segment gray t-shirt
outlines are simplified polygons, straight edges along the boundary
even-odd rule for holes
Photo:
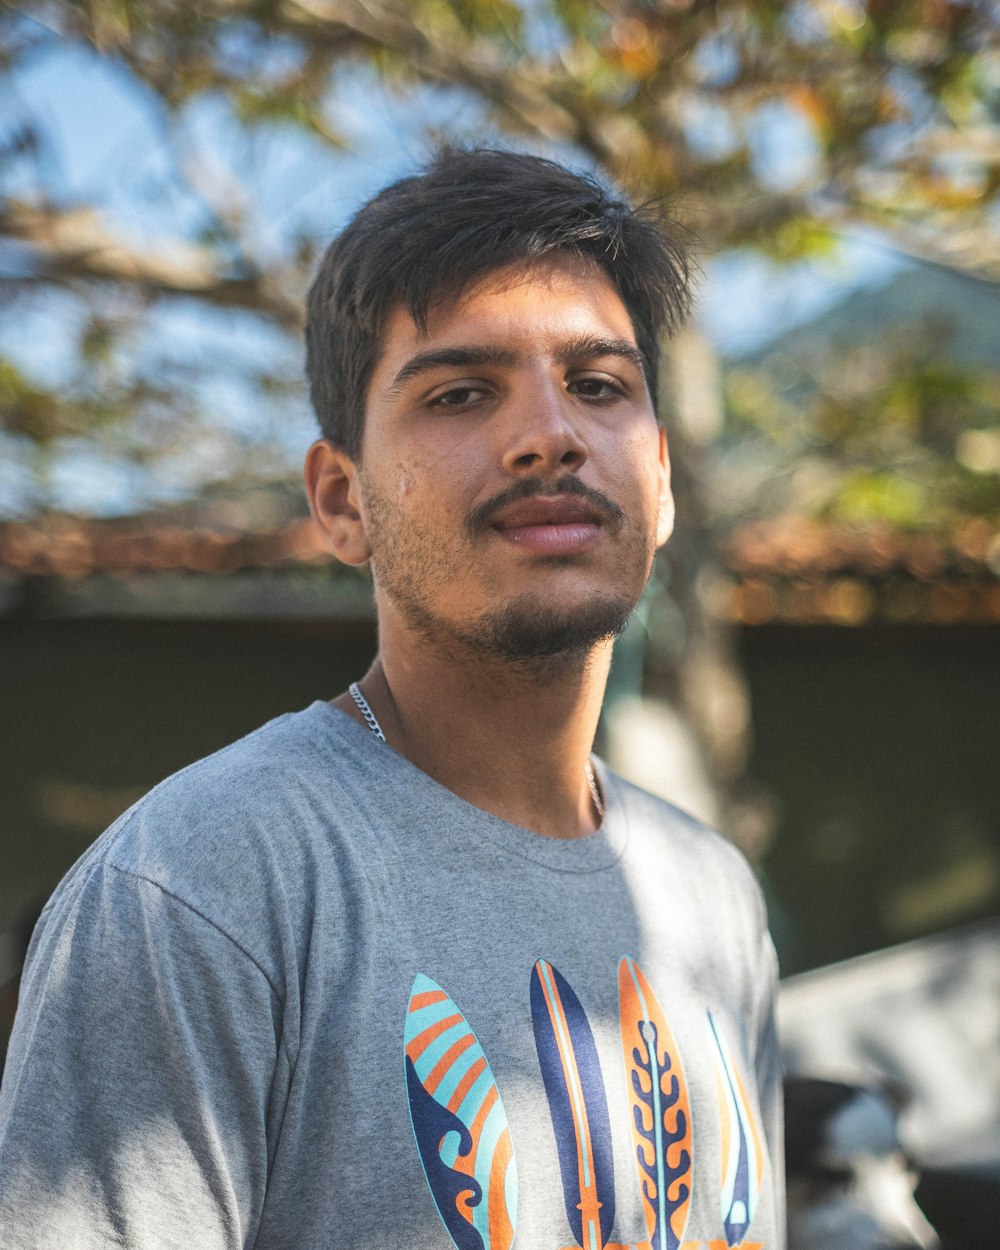
[[[772,1025],[774,959],[756,883],[739,853],[688,817],[599,768],[608,807],[601,831],[573,842],[546,839],[468,805],[329,704],[281,718],[160,785],[96,842],[56,890],[34,935],[0,1100],[0,1242],[6,1250],[88,1250],[92,1247],[293,1250],[509,1250],[642,1246],[660,1250],[783,1249],[779,1071]]]

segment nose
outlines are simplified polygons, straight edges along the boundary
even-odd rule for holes
[[[571,411],[572,400],[559,386],[546,379],[542,384],[533,386],[522,401],[512,406],[503,456],[504,469],[513,476],[522,476],[528,473],[541,475],[563,471],[577,472],[587,460],[588,452]]]

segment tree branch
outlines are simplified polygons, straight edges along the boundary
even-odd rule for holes
[[[287,330],[298,331],[302,322],[301,300],[290,295],[283,279],[251,269],[239,274],[221,273],[211,250],[175,240],[155,251],[131,246],[105,227],[92,209],[62,210],[50,205],[39,207],[9,201],[0,207],[0,233],[27,244],[38,267],[31,280],[67,283],[75,279],[123,283],[139,287],[154,296],[195,297],[216,307],[249,310],[269,318]],[[288,274],[287,288],[296,285]]]

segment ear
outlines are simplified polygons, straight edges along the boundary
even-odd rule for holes
[[[309,448],[304,465],[305,486],[312,514],[324,536],[326,546],[337,559],[346,564],[359,565],[366,563],[371,555],[359,507],[360,490],[357,465],[347,453],[326,439],[320,439]]]
[[[675,508],[671,485],[671,471],[665,431],[661,425],[659,431],[659,512],[657,530],[657,547],[662,546],[669,538],[674,530]]]

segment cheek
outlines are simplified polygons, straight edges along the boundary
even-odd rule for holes
[[[396,459],[392,466],[390,478],[396,499],[408,509],[436,515],[470,508],[489,480],[489,460],[478,440],[457,437],[438,447],[433,440],[426,440],[418,447],[407,447]]]
[[[419,451],[411,455],[397,455],[391,463],[387,465],[384,478],[385,484],[384,492],[387,498],[393,500],[396,505],[408,511],[416,507],[421,508],[425,505],[422,498],[428,493],[428,486],[432,478],[424,457]]]
[[[453,523],[449,521],[456,507],[454,481],[456,474],[423,454],[397,459],[388,475],[386,497],[395,511],[395,523],[400,541],[405,541],[418,533],[444,536]]]
[[[608,442],[602,449],[602,454],[610,458],[607,463],[620,465],[623,472],[632,476],[655,481],[658,477],[660,458],[660,445],[658,427],[648,420],[642,420],[631,424],[626,430],[610,430]]]
[[[619,498],[626,510],[640,511],[651,521],[659,509],[661,490],[661,475],[657,443],[650,444],[650,440],[637,437],[629,443],[620,444],[618,466],[613,470],[618,480],[620,493]]]
[[[492,439],[486,436],[482,427],[474,423],[442,418],[434,422],[420,423],[415,426],[398,453],[400,463],[415,475],[429,475],[437,485],[443,479],[452,480],[457,472],[474,473],[495,460],[496,450]]]

